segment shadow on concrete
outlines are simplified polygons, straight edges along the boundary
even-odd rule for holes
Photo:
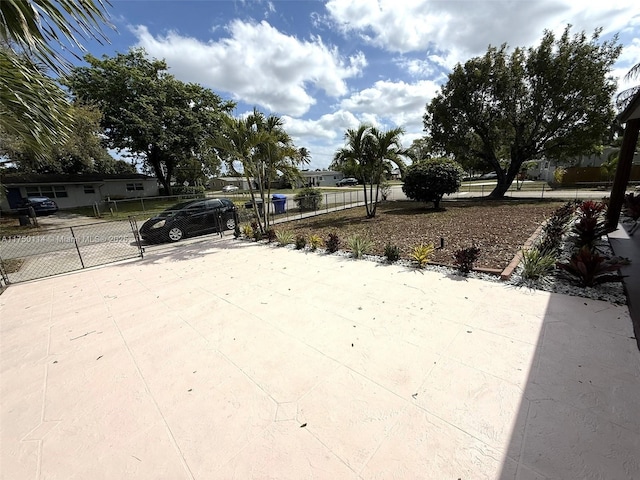
[[[640,299],[640,251],[637,240],[618,231],[611,242],[616,254],[632,258],[631,266],[623,271],[630,305],[634,319],[632,324],[627,307],[571,296],[551,294],[547,305],[529,374],[523,387],[520,405],[514,417],[513,428],[500,478],[506,480],[537,478],[554,479],[585,478],[640,479],[640,368],[640,353],[637,347],[638,310]]]

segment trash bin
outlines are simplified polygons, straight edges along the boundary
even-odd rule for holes
[[[280,194],[275,194],[273,195],[272,196],[272,200],[274,207],[275,214],[281,214],[286,212],[286,195]]]
[[[257,198],[255,201],[260,215],[263,215],[264,212],[263,203],[261,199]],[[246,209],[253,209],[253,205],[252,201],[247,201],[244,205]]]

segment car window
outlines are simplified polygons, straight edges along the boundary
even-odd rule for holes
[[[190,213],[201,211],[205,210],[205,202],[198,202],[188,206],[186,210]]]
[[[223,206],[222,202],[218,199],[210,199],[205,202],[206,204],[206,208],[208,209],[212,209],[219,208]]]

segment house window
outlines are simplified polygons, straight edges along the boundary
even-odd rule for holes
[[[27,196],[45,196],[51,198],[64,198],[69,197],[65,186],[40,186],[38,187],[26,187]]]
[[[323,177],[319,177],[318,180],[320,183],[323,179]]]
[[[127,183],[126,186],[126,190],[129,191],[144,191],[143,184],[141,183],[135,182],[137,183]]]
[[[84,185],[83,187],[85,195],[86,194],[93,194],[95,193],[95,189],[93,185]]]

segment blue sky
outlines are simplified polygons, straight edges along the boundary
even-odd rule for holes
[[[108,11],[117,32],[106,31],[111,44],[85,43],[87,50],[95,56],[123,53],[132,47],[144,47],[151,57],[166,59],[172,74],[183,81],[196,82],[237,103],[236,115],[243,115],[254,107],[282,117],[297,146],[308,148],[312,157],[311,169],[328,167],[336,149],[342,146],[344,131],[366,121],[386,129],[400,125],[407,130],[403,140],[406,147],[422,134],[422,117],[426,105],[446,80],[447,74],[455,64],[484,53],[488,45],[537,46],[545,28],[560,33],[567,24],[573,25],[573,32],[584,30],[590,35],[596,27],[602,27],[604,40],[617,33],[624,49],[612,75],[621,78],[633,64],[640,62],[640,2],[636,0],[507,0],[475,1],[437,0],[308,0],[304,1],[176,0],[112,0]]]

